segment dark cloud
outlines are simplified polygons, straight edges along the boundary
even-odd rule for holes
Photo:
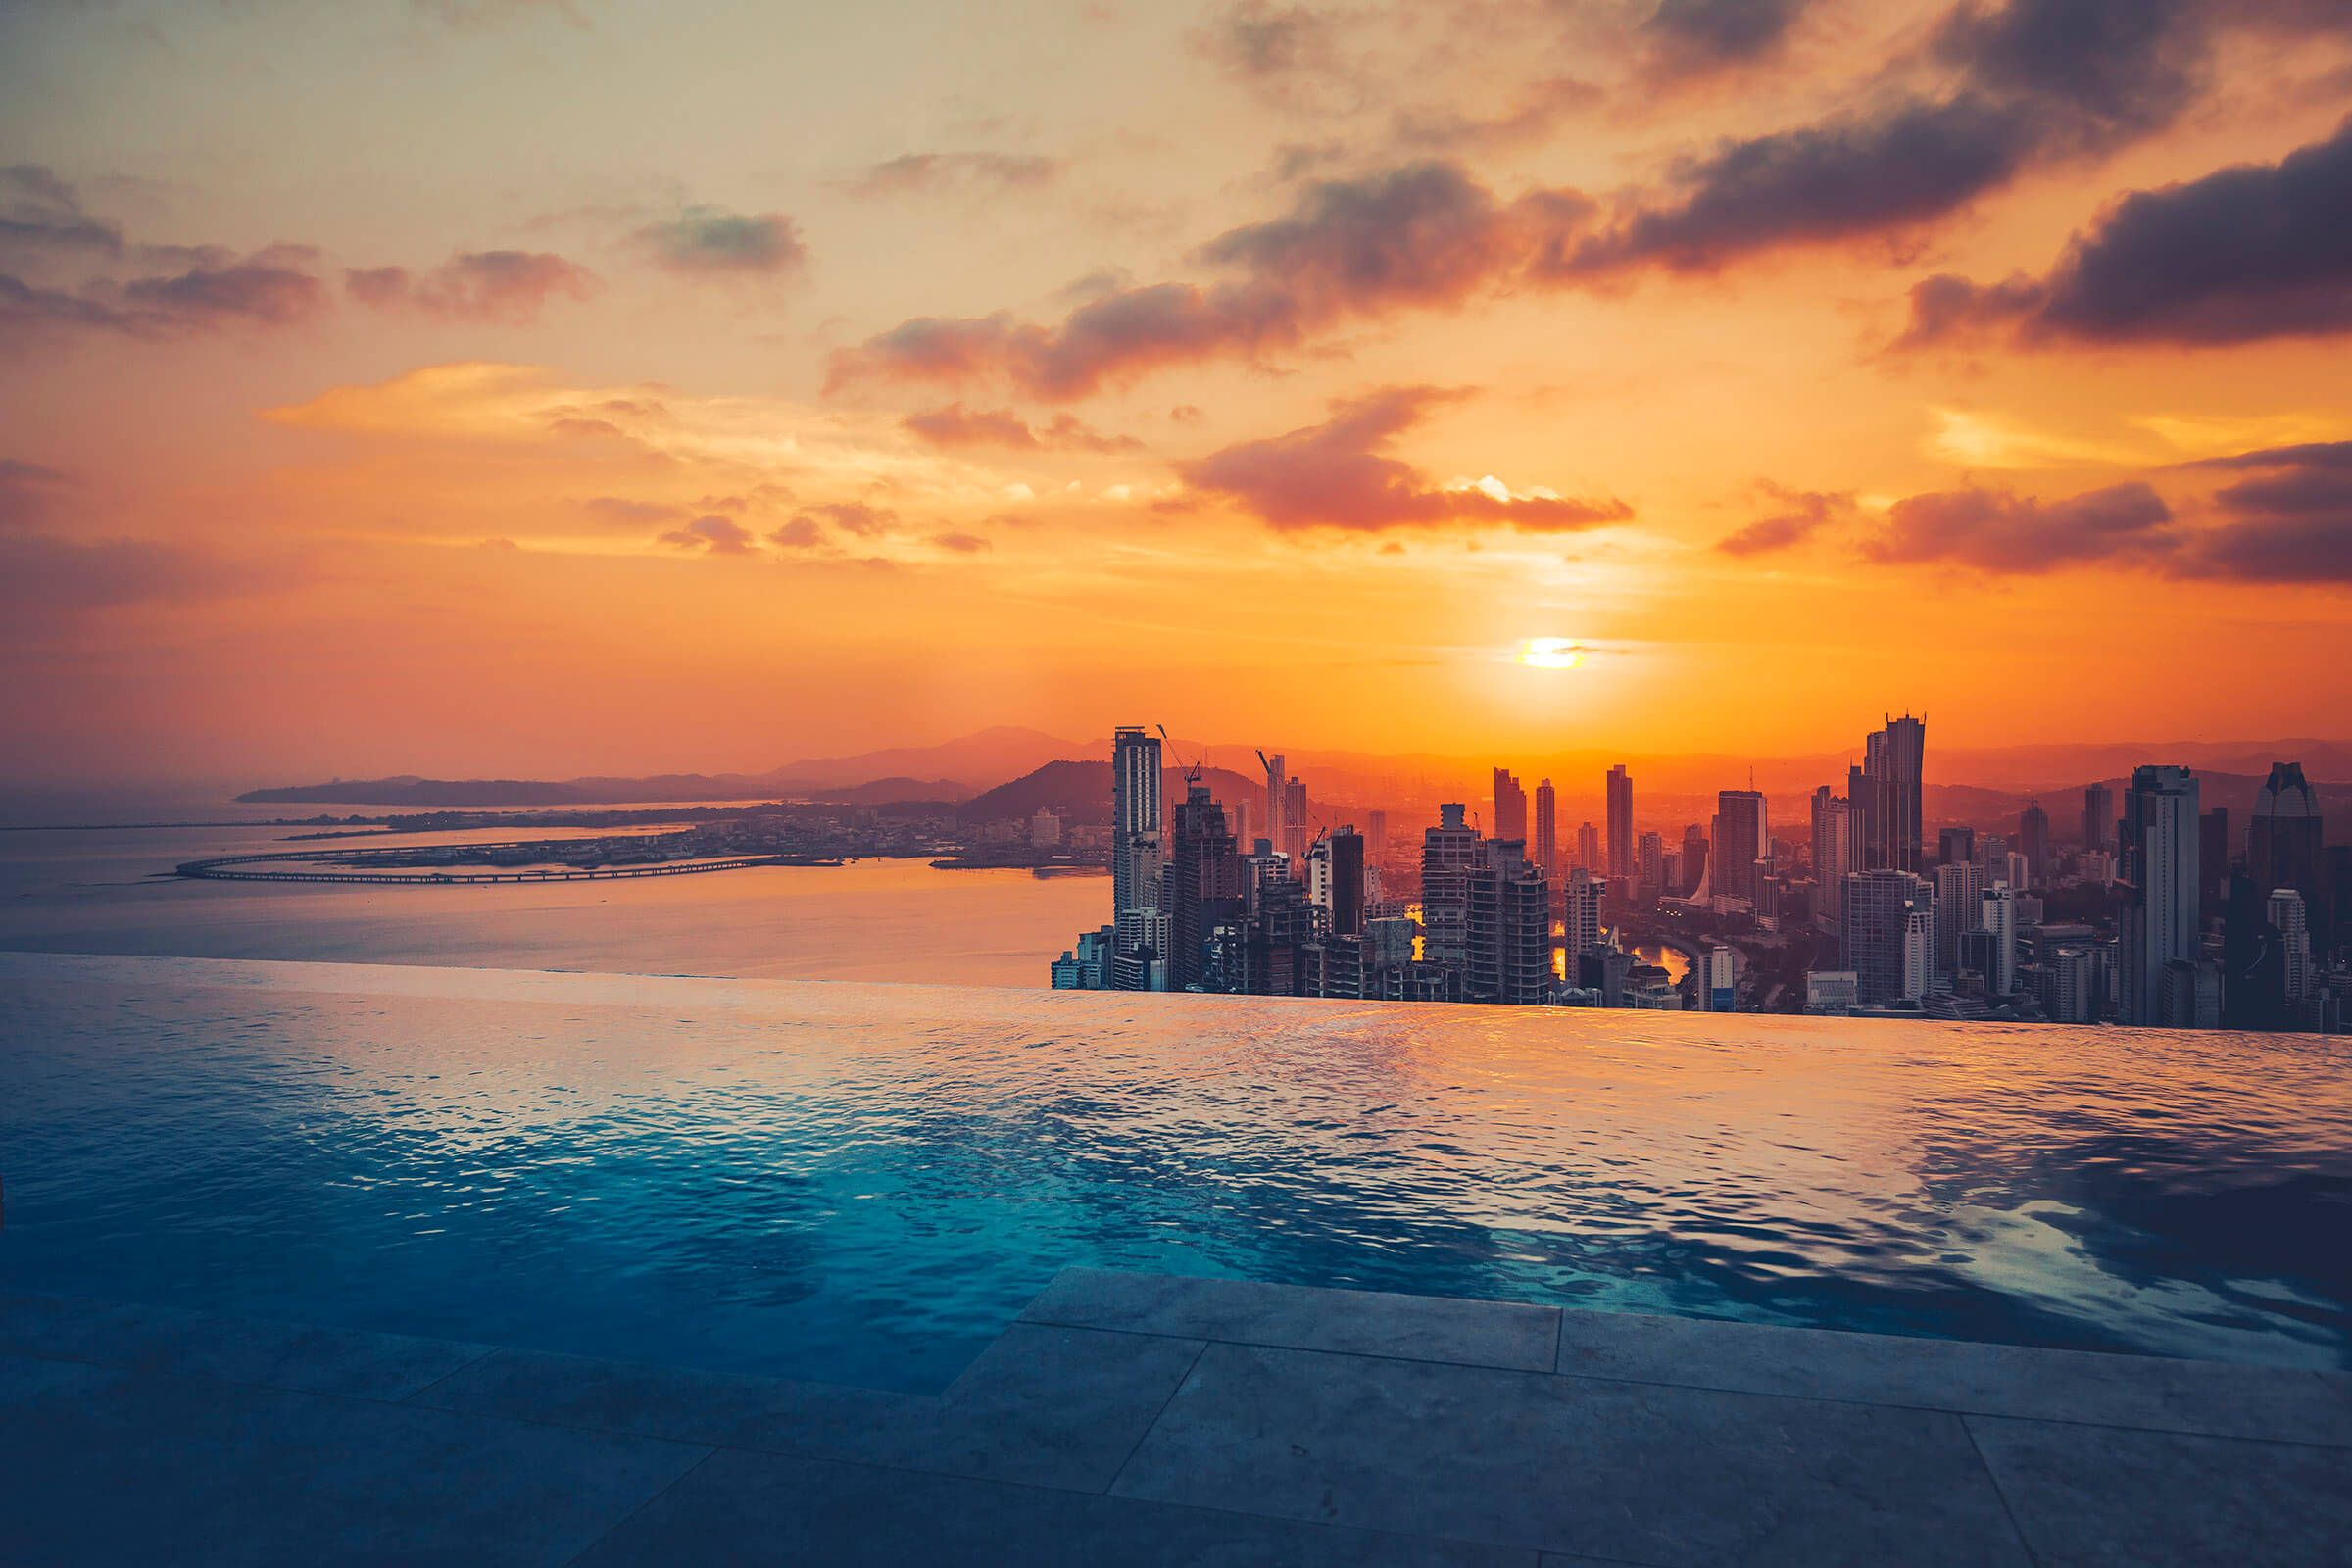
[[[1949,562],[1996,573],[2037,573],[2064,565],[2094,562],[2147,562],[2179,549],[2182,536],[2175,530],[2173,510],[2148,484],[2134,480],[2053,503],[1982,488],[1914,496],[1893,505],[1886,532],[1862,547],[1866,558],[1883,563]]]
[[[144,338],[166,338],[232,327],[283,326],[312,317],[327,305],[327,292],[313,270],[316,253],[302,247],[279,246],[240,259],[221,253],[177,271],[135,277],[123,282],[93,281],[73,292],[31,285],[17,277],[0,274],[0,338],[81,330]]]
[[[821,519],[846,532],[860,537],[873,537],[885,532],[898,523],[899,517],[894,511],[860,502],[816,504],[804,509],[803,514],[795,518],[794,522]]]
[[[1589,501],[1549,496],[1502,497],[1478,488],[1440,489],[1423,473],[1386,451],[1395,438],[1458,394],[1428,387],[1398,387],[1337,403],[1328,421],[1273,438],[1232,446],[1178,468],[1188,487],[1230,500],[1279,530],[1328,527],[1359,531],[1456,522],[1502,523],[1529,530],[1561,531],[1593,527],[1627,519],[1632,510],[1616,500]]]
[[[1039,188],[1052,183],[1063,172],[1060,160],[1041,156],[983,151],[907,154],[871,166],[841,187],[851,194],[862,197],[928,195],[956,189],[997,191]]]
[[[72,486],[73,480],[60,470],[22,460],[0,458],[0,527],[27,524],[43,519]]]
[[[1928,278],[1912,289],[1912,319],[1900,346],[1913,347],[2007,328],[2021,341],[2211,345],[2352,331],[2352,119],[2329,139],[2298,150],[2278,164],[2234,166],[2180,185],[2132,193],[2075,237],[2049,275],[1982,285],[1948,274]]]
[[[2198,464],[2194,467],[2256,472],[2256,476],[2224,486],[2213,497],[2228,518],[2198,535],[2189,559],[2194,575],[2270,583],[2352,583],[2352,440],[2266,449]]]
[[[1132,436],[1111,436],[1097,431],[1067,413],[1058,414],[1044,425],[1033,426],[1009,410],[968,410],[960,403],[955,403],[909,415],[902,421],[906,428],[933,444],[944,447],[992,446],[1025,450],[1054,449],[1106,453],[1138,450],[1143,444]]]
[[[659,542],[687,550],[698,550],[710,555],[743,555],[752,552],[754,537],[748,530],[727,517],[713,514],[697,517],[659,536]]]
[[[1769,553],[1795,546],[1812,536],[1835,516],[1850,511],[1854,502],[1851,493],[1799,492],[1767,482],[1758,487],[1781,509],[1739,529],[1717,542],[1717,551],[1740,558]]]
[[[684,516],[686,509],[673,504],[609,496],[590,497],[579,504],[602,521],[636,529]]]
[[[1779,53],[1810,0],[1664,0],[1642,24],[1644,75],[1654,82],[1680,82],[1713,76],[1770,59]]]
[[[1453,164],[1433,162],[1303,188],[1286,217],[1230,230],[1198,249],[1194,261],[1234,275],[1216,284],[1165,283],[1117,289],[1085,302],[1052,327],[1017,322],[1010,317],[912,319],[834,357],[828,385],[836,387],[860,380],[948,381],[998,377],[1044,401],[1071,399],[1161,367],[1220,357],[1253,358],[1299,344],[1306,333],[1352,317],[1401,307],[1444,308],[1525,275],[1540,257],[1555,252],[1590,213],[1590,204],[1575,193],[1538,190],[1506,204]]]
[[[1244,83],[1263,84],[1300,75],[1336,74],[1343,70],[1338,20],[1329,11],[1308,5],[1276,5],[1264,0],[1238,0],[1217,12],[1194,36],[1196,49]]]
[[[987,551],[993,548],[991,542],[983,536],[959,530],[949,530],[932,535],[931,543],[939,548],[960,554],[973,554]]]
[[[1569,275],[1604,274],[1643,266],[1703,271],[1769,249],[1912,232],[2007,184],[2032,167],[2110,149],[2167,126],[2205,89],[2218,34],[2232,28],[2352,29],[2346,7],[2299,0],[2012,0],[1996,5],[1968,0],[1947,13],[1933,34],[1925,61],[1950,78],[1941,91],[1905,93],[1772,133],[1731,139],[1675,167],[1663,188],[1634,199],[1607,229],[1585,240],[1561,262]]]
[[[30,616],[129,605],[211,600],[272,585],[269,572],[242,573],[220,558],[193,548],[155,541],[125,538],[79,540],[53,534],[12,531],[0,534],[0,604],[16,614]]]
[[[586,299],[596,290],[597,280],[591,271],[553,253],[500,250],[458,254],[431,271],[416,274],[397,266],[346,270],[345,287],[353,298],[373,308],[409,307],[455,319],[520,323],[532,320],[553,298]]]
[[[800,514],[770,532],[767,537],[769,543],[780,549],[797,550],[809,550],[819,548],[824,542],[823,530],[814,517]]]
[[[662,266],[680,272],[724,277],[771,277],[797,272],[807,266],[808,252],[791,218],[781,213],[736,214],[710,205],[690,206],[674,218],[639,227],[632,236]]]
[[[0,253],[79,253],[112,259],[124,251],[123,235],[116,223],[86,213],[73,187],[45,167],[34,165],[0,166]]]

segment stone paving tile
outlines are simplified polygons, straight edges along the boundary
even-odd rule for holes
[[[952,1568],[1536,1568],[1533,1551],[1429,1541],[1046,1489],[899,1472],[780,1455],[722,1451],[616,1529],[581,1559],[580,1568],[666,1568],[683,1563],[750,1564]]]
[[[1202,1344],[1159,1337],[1014,1324],[939,1398],[799,1384],[793,1404],[747,1421],[731,1438],[733,1445],[817,1458],[846,1460],[1091,1492],[1104,1491],[1192,1366]]]
[[[2055,1420],[2073,1420],[2172,1431],[2352,1446],[2352,1374],[2217,1363],[1595,1311],[1569,1311],[1563,1318],[1557,1366],[1562,1373]]]
[[[0,1396],[0,1558],[14,1568],[107,1562],[564,1563],[701,1460],[709,1449],[350,1398],[84,1367],[80,1380]]]
[[[151,1305],[92,1302],[63,1296],[0,1295],[0,1352],[124,1367],[165,1375],[218,1379],[307,1392],[384,1399],[401,1399],[484,1354],[488,1347],[372,1332],[285,1324]]]
[[[1213,1344],[1113,1487],[1116,1494],[1352,1526],[1661,1564],[2027,1564],[2028,1558],[1958,1416],[1945,1413]]]
[[[1551,1369],[1560,1313],[1556,1307],[1073,1268],[1063,1272],[1027,1307],[1022,1320],[1249,1344],[1532,1370]]]
[[[2238,1568],[2314,1568],[2352,1563],[2352,1449],[1980,1416],[1965,1418],[2041,1568],[2141,1568],[2216,1564]]]

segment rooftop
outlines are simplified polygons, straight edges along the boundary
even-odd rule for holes
[[[1869,1564],[2311,1563],[2338,1560],[2352,1535],[2352,1375],[1118,1272],[1064,1272],[943,1395],[911,1395],[26,1295],[0,1298],[0,1540],[12,1564],[108,1560],[1176,1564]]]

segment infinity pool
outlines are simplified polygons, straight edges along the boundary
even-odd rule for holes
[[[1078,1263],[2280,1364],[2352,1365],[2352,1053],[2326,1039],[1398,1005],[0,953],[0,1286],[905,1389],[943,1387],[1060,1267]]]

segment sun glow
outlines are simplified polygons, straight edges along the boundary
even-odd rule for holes
[[[1581,647],[1563,638],[1536,638],[1525,641],[1518,654],[1518,662],[1531,667],[1548,669],[1573,669],[1581,664],[1583,654]]]

